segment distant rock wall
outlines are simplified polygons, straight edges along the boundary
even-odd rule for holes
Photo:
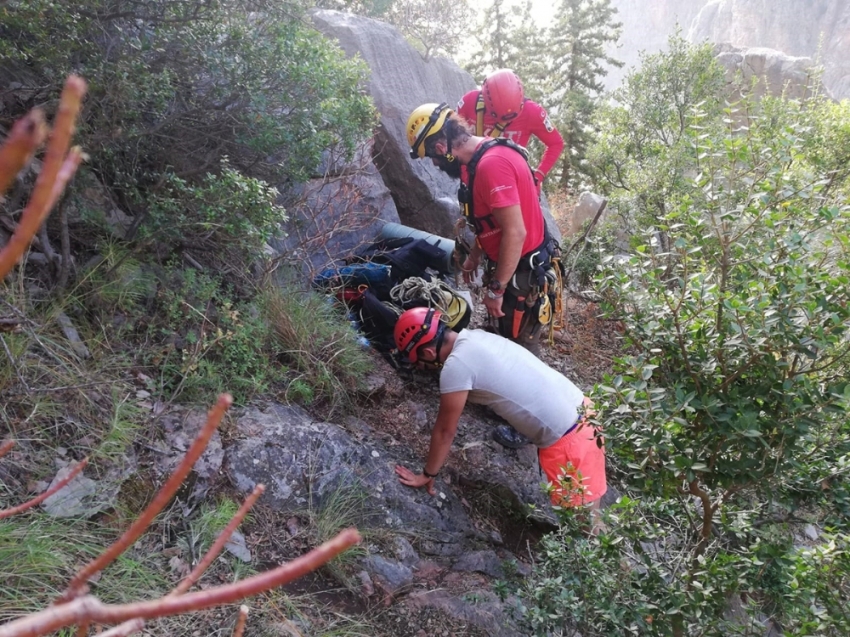
[[[716,43],[729,43],[735,47],[776,49],[790,56],[814,58],[824,66],[823,84],[838,99],[850,97],[850,2],[846,0],[655,0],[651,3],[644,0],[611,0],[619,12],[618,19],[624,24],[620,47],[611,52],[630,67],[639,63],[639,51],[655,52],[663,49],[668,36],[680,25],[685,36],[692,42],[707,40]],[[607,76],[606,87],[613,88],[620,84],[627,69],[615,69]]]

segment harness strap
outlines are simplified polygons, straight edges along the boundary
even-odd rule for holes
[[[476,136],[484,136],[484,115],[486,110],[482,91],[479,91],[476,103]],[[507,121],[501,121],[497,123],[489,134],[489,137],[494,138],[499,138],[511,122],[511,120]]]
[[[473,228],[476,235],[481,234],[484,230],[485,225],[489,226],[489,230],[495,229],[496,225],[492,214],[479,217],[474,215],[472,197],[474,181],[478,163],[483,155],[491,148],[496,145],[504,146],[512,149],[521,154],[525,160],[528,167],[533,177],[533,172],[528,162],[528,155],[526,150],[509,139],[497,137],[488,139],[480,144],[471,158],[467,166],[468,177],[467,184],[462,183],[458,191],[458,200],[462,207],[463,214],[467,221]]]

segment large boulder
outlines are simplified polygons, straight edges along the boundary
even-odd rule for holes
[[[807,97],[816,89],[823,90],[815,75],[815,69],[811,58],[788,56],[780,51],[764,48],[743,48],[735,47],[727,43],[715,45],[716,59],[725,69],[732,99],[737,97],[738,80],[741,80],[744,87],[748,87],[754,81],[753,94],[757,99],[765,95],[776,96],[783,95],[791,99],[801,99]]]
[[[290,260],[301,265],[310,277],[316,270],[346,257],[362,246],[374,242],[383,225],[388,222],[399,222],[399,217],[391,194],[371,159],[372,140],[356,153],[353,161],[345,162],[327,153],[318,177],[289,191],[289,197],[282,202],[287,210],[288,219],[283,226],[287,236],[272,242],[272,248],[281,254],[287,254]]]
[[[713,43],[731,42],[736,47],[769,47],[793,57],[815,58],[824,68],[822,80],[825,87],[838,99],[850,97],[850,17],[850,3],[845,0],[699,0],[612,0],[612,5],[618,12],[616,17],[623,25],[621,39],[608,51],[612,56],[625,62],[623,69],[611,69],[605,79],[606,88],[615,89],[630,69],[640,64],[639,52],[653,53],[666,49],[667,37],[679,29],[690,42],[709,41]]]
[[[817,58],[824,68],[823,83],[836,98],[850,97],[850,4],[845,0],[775,0],[767,4],[762,0],[712,0],[705,4],[691,24],[688,36],[692,41],[730,42],[739,47],[768,47],[782,51],[789,56]]]
[[[348,55],[362,57],[371,70],[369,91],[381,116],[381,121],[375,137],[374,154],[375,164],[393,195],[401,222],[406,225],[443,236],[451,236],[454,220],[459,212],[456,197],[457,183],[442,173],[428,161],[410,159],[405,129],[408,116],[419,105],[430,102],[446,102],[453,106],[462,95],[477,85],[472,77],[450,60],[437,57],[425,61],[393,26],[372,19],[331,10],[315,10],[311,12],[313,23],[319,31],[336,40]]]
[[[473,77],[448,58],[434,57],[425,60],[393,26],[372,19],[331,10],[312,10],[311,15],[316,29],[337,41],[349,56],[360,56],[370,68],[371,76],[368,89],[381,116],[381,121],[375,136],[373,152],[374,162],[393,198],[402,224],[444,237],[454,237],[454,225],[459,215],[457,196],[458,183],[437,169],[430,161],[410,159],[406,130],[407,119],[415,108],[425,103],[447,102],[453,108],[461,96],[477,86]],[[548,208],[544,205],[547,226],[554,237],[560,239],[560,234]]]
[[[249,492],[258,484],[265,484],[264,503],[278,510],[290,512],[331,509],[343,500],[358,504],[356,508],[369,517],[368,525],[400,531],[414,528],[428,538],[433,554],[460,552],[463,538],[475,534],[472,524],[457,496],[449,489],[441,489],[437,497],[401,485],[393,469],[398,462],[410,463],[409,457],[399,457],[398,447],[393,454],[378,437],[365,430],[356,437],[334,423],[317,421],[300,407],[272,403],[259,408],[251,408],[236,417],[233,442],[226,450],[226,467],[231,480],[240,491]]]

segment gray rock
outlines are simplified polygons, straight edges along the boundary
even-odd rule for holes
[[[752,80],[756,82],[753,95],[758,98],[765,95],[778,96],[783,95],[793,99],[809,97],[818,84],[814,79],[815,69],[811,58],[789,56],[779,51],[765,48],[740,48],[725,44],[720,44],[715,47],[718,62],[725,68],[731,97],[733,101],[741,96],[734,83],[739,76],[745,87],[749,87]]]
[[[364,559],[364,566],[366,570],[374,579],[378,579],[382,584],[387,593],[395,594],[413,582],[413,573],[411,569],[403,564],[376,555],[372,555]]]
[[[243,562],[248,563],[252,562],[252,555],[246,544],[246,540],[243,534],[238,531],[235,531],[227,542],[224,547],[227,551]]]
[[[604,80],[607,89],[615,89],[628,71],[639,65],[641,52],[652,53],[666,49],[667,37],[681,27],[683,36],[695,43],[706,41],[715,43],[730,42],[739,47],[769,47],[796,57],[818,58],[824,68],[823,83],[838,100],[850,96],[850,37],[850,4],[843,0],[774,0],[768,4],[761,0],[655,0],[649,4],[644,0],[612,0],[612,6],[618,11],[617,20],[623,23],[623,32],[615,48],[608,52],[626,63],[623,69],[610,69]]]
[[[592,220],[595,216],[605,200],[605,198],[589,191],[582,192],[571,216],[568,221],[568,228],[566,232],[569,236],[578,235],[583,229],[586,223]]]
[[[419,557],[415,550],[408,540],[400,536],[395,536],[392,541],[392,546],[394,554],[399,561],[406,566],[411,567],[415,566],[419,561]]]
[[[75,517],[89,517],[102,508],[94,504],[98,490],[97,482],[81,474],[77,476],[67,485],[44,501],[42,505],[46,513],[54,517],[64,518]],[[59,471],[48,487],[51,488],[67,476],[74,466],[70,465]]]
[[[481,572],[493,578],[503,578],[505,574],[501,558],[493,551],[487,550],[467,553],[463,555],[453,564],[452,569],[458,571]]]
[[[820,536],[819,530],[815,526],[811,524],[806,524],[803,530],[806,537],[813,542],[818,540]]]
[[[364,597],[370,597],[375,594],[373,582],[368,572],[363,570],[356,574],[361,583],[361,587]]]
[[[393,470],[396,464],[403,463],[418,469],[422,459],[411,461],[404,446],[386,447],[382,442],[372,439],[365,445],[335,424],[313,420],[307,412],[296,406],[273,404],[248,409],[235,416],[234,443],[227,449],[225,463],[231,480],[239,490],[248,492],[258,483],[266,484],[263,502],[277,510],[294,511],[332,506],[342,497],[349,497],[365,524],[394,529],[415,529],[436,543],[456,544],[472,532],[472,524],[455,494],[443,484],[438,484],[439,495],[435,498],[423,491],[402,486]]]
[[[162,429],[164,433],[164,440],[151,445],[159,454],[156,460],[156,466],[159,473],[163,475],[172,473],[184,456],[199,431],[206,421],[207,415],[206,411],[196,410],[190,411],[176,410],[162,416]],[[193,469],[197,476],[205,480],[210,480],[219,474],[224,458],[224,453],[220,435],[217,430],[213,435],[204,452],[195,464]]]
[[[347,170],[326,174],[294,189],[280,189],[291,194],[279,202],[287,209],[288,221],[282,226],[287,236],[272,242],[272,249],[311,271],[339,262],[358,248],[373,242],[384,222],[398,222],[399,218],[391,194],[372,162],[370,148],[362,148]]]
[[[495,594],[486,590],[476,591],[460,597],[455,596],[443,589],[410,593],[406,602],[415,608],[432,608],[437,609],[458,620],[467,622],[484,630],[492,637],[515,637],[526,634],[521,631],[511,616],[506,605],[501,602]]]

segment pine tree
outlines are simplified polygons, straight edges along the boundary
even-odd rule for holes
[[[547,83],[550,72],[549,63],[545,54],[548,47],[544,39],[545,31],[538,26],[531,13],[532,0],[527,0],[517,15],[515,22],[517,26],[508,33],[508,48],[509,54],[505,67],[513,70],[520,78],[523,84],[525,96],[545,106],[551,101],[551,90]]]
[[[491,71],[500,68],[510,68],[510,60],[513,56],[509,39],[511,33],[515,27],[512,13],[505,0],[493,0],[492,4],[486,8],[477,31],[480,35],[476,36],[480,48],[472,57],[471,61],[466,65],[466,70],[480,82]]]
[[[607,74],[606,64],[619,67],[623,63],[606,54],[606,46],[619,38],[622,24],[615,21],[616,9],[611,6],[610,0],[561,0],[553,26],[548,29],[546,35],[550,71],[547,86],[553,119],[565,140],[565,149],[558,166],[560,187],[564,189],[577,186],[583,177],[593,172],[584,159],[591,132],[590,121],[603,92],[602,78]]]

